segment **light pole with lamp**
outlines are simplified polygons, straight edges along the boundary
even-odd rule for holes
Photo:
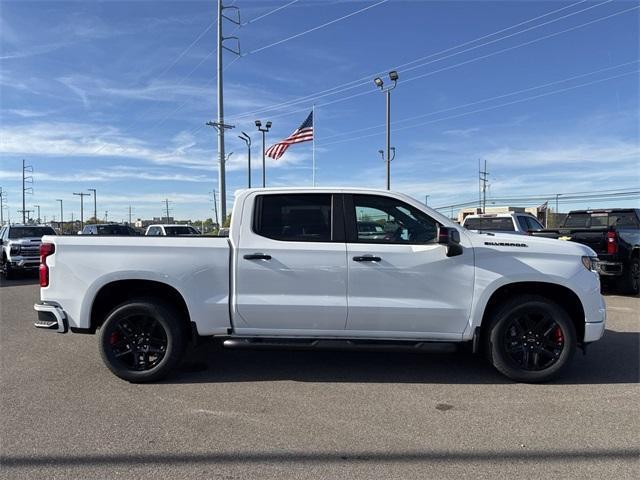
[[[272,121],[267,121],[264,128],[262,128],[262,124],[260,120],[255,120],[255,124],[258,129],[258,131],[262,132],[262,183],[263,188],[266,187],[266,175],[265,152],[265,136],[266,132],[268,132],[272,125]]]
[[[248,160],[248,178],[247,176],[248,182],[248,188],[251,188],[251,138],[248,134],[243,131],[242,131],[240,136],[239,134],[238,138],[239,138],[245,142],[247,146]]]
[[[397,71],[393,70],[389,72],[389,79],[394,83],[390,86],[385,88],[383,80],[379,77],[374,78],[375,85],[382,91],[386,93],[386,151],[387,173],[387,190],[390,190],[390,164],[392,159],[391,156],[390,133],[390,124],[391,92],[396,86],[399,77]]]

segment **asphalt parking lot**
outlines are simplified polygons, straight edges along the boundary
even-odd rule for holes
[[[113,376],[100,361],[96,336],[60,335],[34,329],[32,304],[39,298],[35,278],[0,283],[0,343],[1,375],[0,478],[370,478],[640,478],[639,366],[640,299],[607,295],[609,321],[604,339],[590,346],[587,356],[577,353],[570,368],[559,381],[542,385],[519,384],[506,380],[478,357],[465,353],[447,353],[219,350],[200,347],[178,373],[160,384],[132,385]]]

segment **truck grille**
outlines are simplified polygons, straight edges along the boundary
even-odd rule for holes
[[[39,246],[37,247],[33,247],[29,246],[31,247],[22,247],[20,250],[20,254],[25,257],[39,257]]]

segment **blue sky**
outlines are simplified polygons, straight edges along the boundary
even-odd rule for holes
[[[477,165],[480,158],[488,162],[491,196],[505,196],[594,191],[640,187],[640,148],[638,124],[639,3],[635,1],[422,1],[236,0],[244,26],[238,29],[226,21],[225,34],[239,36],[243,57],[224,52],[226,121],[237,126],[227,137],[229,205],[234,189],[246,187],[246,147],[236,136],[243,130],[253,136],[254,182],[260,182],[260,140],[253,120],[274,121],[267,144],[285,137],[302,122],[315,102],[317,185],[348,185],[384,188],[386,170],[377,150],[384,148],[384,97],[371,82],[375,75],[397,67],[401,79],[393,92],[392,143],[398,151],[392,166],[392,187],[438,206],[477,199]],[[20,206],[20,170],[23,157],[34,167],[34,195],[27,198],[27,207],[37,204],[49,219],[58,214],[57,197],[65,201],[65,216],[79,215],[79,200],[71,193],[97,188],[99,217],[109,210],[109,219],[125,219],[130,204],[135,218],[159,216],[168,197],[175,218],[212,217],[211,191],[217,187],[217,144],[214,130],[203,123],[216,118],[215,29],[216,2],[212,1],[89,1],[64,2],[0,1],[0,184],[6,193],[13,221]],[[311,185],[311,142],[292,147],[280,160],[267,162],[268,186],[302,186]],[[629,201],[561,204],[563,208],[629,205]],[[373,7],[283,43],[274,43],[368,7]],[[276,13],[260,17],[290,3]]]

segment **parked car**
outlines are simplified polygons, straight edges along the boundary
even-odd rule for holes
[[[317,345],[340,340],[355,345],[403,344],[418,347],[426,342],[468,342],[475,352],[484,351],[497,370],[516,381],[537,382],[552,379],[567,366],[575,350],[601,338],[607,318],[598,275],[594,270],[595,253],[588,246],[542,238],[470,232],[414,199],[394,192],[358,189],[250,189],[236,195],[229,239],[205,236],[164,238],[161,242],[144,237],[98,237],[90,240],[82,237],[46,237],[41,247],[41,301],[34,306],[39,315],[35,326],[60,332],[99,333],[99,348],[105,364],[115,375],[133,382],[155,381],[167,375],[180,361],[191,338],[214,337],[228,345]],[[396,229],[393,236],[374,240],[358,231],[356,218],[382,218]]]
[[[90,225],[85,225],[83,229],[80,234],[83,235],[108,235],[127,236],[131,236],[140,235],[136,230],[131,227],[127,225],[115,224],[92,224]]]
[[[6,279],[12,278],[17,271],[32,271],[38,269],[40,263],[39,254],[39,250],[42,236],[46,235],[51,236],[56,235],[55,231],[52,227],[45,225],[7,225],[0,228],[0,238],[2,246],[2,251],[0,267]]]
[[[470,215],[464,218],[462,225],[469,230],[508,233],[526,235],[533,231],[538,231],[544,229],[543,225],[532,215],[528,213],[520,213],[511,212],[507,213]]]
[[[229,231],[230,229],[226,227],[223,227],[218,230],[218,234],[216,234],[220,237],[228,237],[229,235]]]
[[[623,292],[635,295],[640,294],[640,209],[626,208],[613,209],[577,210],[569,212],[561,228],[538,231],[535,235],[550,238],[556,238],[586,245],[593,249],[598,256],[598,270],[604,281],[615,283]]]
[[[200,235],[200,232],[195,228],[189,225],[182,225],[178,224],[168,225],[159,225],[150,225],[145,232],[145,236],[181,236]]]

